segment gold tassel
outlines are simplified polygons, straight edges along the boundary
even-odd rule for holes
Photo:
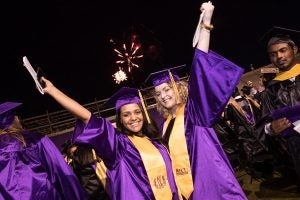
[[[179,104],[179,92],[177,86],[175,82],[172,74],[170,70],[168,70],[169,75],[171,82],[172,87],[175,93],[176,99],[176,103]]]
[[[145,114],[148,124],[151,124],[150,118],[146,107],[144,102],[143,97],[139,89],[138,91],[139,97],[142,104],[142,106],[144,110]]]

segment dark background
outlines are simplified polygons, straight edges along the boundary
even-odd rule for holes
[[[153,0],[93,1],[86,0],[78,1],[59,1],[55,0],[23,1],[4,1],[1,10],[1,72],[0,102],[9,101],[20,101],[24,103],[21,113],[24,117],[32,116],[62,109],[50,97],[41,95],[35,88],[34,82],[22,64],[22,56],[27,56],[33,66],[42,68],[47,77],[60,89],[82,104],[107,98],[120,87],[125,85],[139,87],[149,73],[167,67],[185,64],[189,66],[193,56],[192,39],[200,15],[199,8],[203,1],[194,0],[176,1]],[[248,71],[251,65],[255,68],[268,64],[265,49],[258,41],[262,34],[275,25],[300,30],[299,17],[296,1],[252,0],[254,1],[214,0],[215,10],[213,18],[214,29],[211,35],[211,49],[228,58]],[[115,59],[115,54],[112,49],[114,45],[108,41],[112,38],[117,45],[129,39],[132,34],[137,34],[142,45],[145,57],[141,60],[139,69],[134,69],[128,82],[121,85],[114,84],[112,74],[118,70],[114,63]]]

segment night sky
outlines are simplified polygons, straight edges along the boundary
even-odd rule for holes
[[[62,109],[50,97],[41,95],[35,88],[34,82],[22,64],[22,56],[27,56],[33,66],[42,68],[48,79],[64,92],[82,104],[89,103],[93,101],[107,98],[122,86],[140,86],[149,73],[168,67],[184,64],[190,65],[193,56],[192,39],[200,15],[199,8],[203,1],[174,1],[154,0],[144,1],[140,0],[106,1],[73,0],[65,1],[49,0],[29,1],[19,1],[13,0],[6,2],[7,6],[1,6],[2,57],[1,70],[0,103],[7,101],[20,101],[24,103],[21,114],[25,117],[56,111]],[[296,1],[255,0],[251,1],[214,0],[215,12],[213,18],[214,29],[211,35],[211,49],[226,57],[247,70],[249,70],[251,65],[256,68],[269,64],[263,47],[258,41],[262,34],[275,25],[300,30],[299,18],[297,11]],[[139,61],[140,69],[133,69],[129,81],[121,85],[115,84],[111,75],[118,69],[114,63],[116,54],[112,51],[112,47],[117,47],[123,42],[128,42],[133,34],[137,35],[142,47],[144,59]],[[115,46],[109,40],[115,40]]]

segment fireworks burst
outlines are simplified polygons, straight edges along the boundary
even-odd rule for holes
[[[138,63],[138,62],[142,57],[143,59],[143,53],[141,47],[141,43],[139,42],[138,35],[134,34],[130,36],[130,42],[124,42],[118,43],[122,45],[117,45],[113,39],[110,39],[110,42],[113,46],[113,50],[116,54],[116,56],[115,63],[119,70],[114,74],[112,75],[116,83],[119,84],[123,81],[125,81],[129,78],[128,76],[132,77],[133,73],[132,69],[134,68],[138,68],[140,67]],[[125,45],[130,43],[130,46]]]
[[[139,65],[135,62],[139,59],[143,57],[143,54],[139,51],[140,47],[141,46],[137,45],[133,42],[132,41],[130,48],[127,48],[125,43],[124,42],[121,49],[114,48],[113,50],[117,53],[118,58],[115,62],[117,65],[122,67],[126,66],[128,72],[130,73],[133,67],[138,68],[139,68]]]
[[[119,68],[119,71],[118,71],[114,74],[112,76],[117,84],[119,84],[123,81],[127,80],[127,77],[126,73],[121,69],[123,68]]]

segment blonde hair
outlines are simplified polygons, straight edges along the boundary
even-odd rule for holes
[[[19,120],[14,119],[13,123],[6,129],[0,129],[0,135],[5,134],[9,134],[11,135],[17,139],[25,146],[26,146],[26,143],[24,138],[22,134],[22,130],[23,132],[24,130]]]
[[[183,80],[181,81],[177,81],[176,84],[179,93],[179,97],[181,101],[181,103],[185,104],[187,102],[188,92],[188,85],[187,81],[183,81]],[[165,108],[156,97],[154,89],[153,91],[153,95],[155,98],[157,104],[156,105],[158,111],[165,119],[170,114],[168,110],[168,109]],[[167,83],[170,88],[172,88],[172,85],[170,81]]]

